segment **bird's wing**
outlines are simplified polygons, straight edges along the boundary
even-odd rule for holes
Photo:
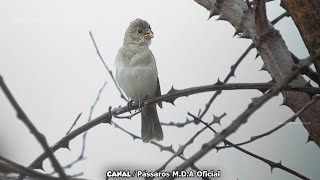
[[[157,79],[157,85],[156,96],[161,96],[161,90],[158,76]],[[162,108],[162,102],[159,102],[157,103],[160,108]]]

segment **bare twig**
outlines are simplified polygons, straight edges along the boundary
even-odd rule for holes
[[[172,145],[168,146],[165,146],[157,142],[153,141],[150,142],[150,143],[156,146],[161,150],[159,151],[165,151],[173,153],[171,154],[176,154],[176,153],[172,147]],[[117,124],[118,123],[112,122],[112,124],[114,124],[116,128],[117,128],[129,135],[134,139],[132,140],[138,139],[142,141],[142,138],[130,132]],[[193,164],[193,165],[189,166],[193,169],[199,171],[200,169]],[[186,160],[186,158],[181,154],[177,156],[183,160]],[[205,178],[204,180],[208,179],[209,178]]]
[[[16,173],[22,175],[31,177],[40,179],[57,180],[60,178],[50,176],[45,174],[43,174],[32,169],[28,168],[25,167],[7,159],[1,156],[0,157],[0,172],[4,172],[4,171],[8,173]]]
[[[262,157],[255,154],[244,149],[240,147],[235,144],[234,144],[226,139],[225,139],[223,140],[222,140],[225,144],[231,146],[240,151],[246,154],[262,161],[268,164],[271,168],[272,171],[274,168],[278,168],[288,172],[299,177],[303,179],[309,179],[299,173],[289,168],[282,165],[281,162],[277,163],[274,162]],[[202,123],[212,131],[215,133],[217,133],[211,126],[204,122],[200,119],[196,117],[196,116],[189,113],[189,115],[196,119],[200,122]],[[215,148],[218,150],[219,150],[216,146]]]
[[[195,122],[195,121],[187,119],[186,120],[185,122],[171,122],[167,123],[161,122],[161,125],[164,126],[175,126],[181,128],[187,125]]]
[[[227,83],[232,76],[235,76],[235,71],[239,65],[248,54],[251,50],[252,49],[255,47],[254,43],[251,43],[248,47],[233,65],[231,66],[230,71],[223,81],[223,83]],[[216,91],[214,94],[206,104],[204,109],[199,117],[201,120],[207,112],[214,101],[217,97],[217,96],[221,94],[221,91]],[[277,23],[282,19],[285,17],[287,17],[290,15],[286,12],[284,12],[273,20],[271,22],[272,24],[276,24]]]
[[[236,144],[223,146],[217,147],[215,148],[219,150],[222,149],[229,148],[231,147],[244,145],[252,142],[257,140],[261,138],[269,135],[275,132],[286,125],[287,124],[291,122],[294,122],[299,116],[302,113],[309,107],[319,100],[320,98],[320,96],[314,96],[311,101],[310,101],[304,105],[301,109],[288,119],[284,122],[272,129],[262,134],[254,136],[251,137],[250,140],[248,140],[244,142]]]
[[[193,143],[197,136],[199,136],[202,132],[208,128],[208,127],[204,126],[206,127],[203,128],[190,138],[184,145],[180,145],[179,148],[176,153],[173,154],[161,167],[157,170],[156,171],[158,172],[163,171],[172,160],[178,156],[183,155],[184,150],[191,144]],[[223,114],[219,117],[217,118],[221,119],[227,114],[225,113]],[[216,122],[217,121],[213,121],[207,126],[210,126]],[[190,114],[189,112],[188,114]]]
[[[90,108],[90,110],[88,118],[88,122],[90,122],[92,118],[93,112],[98,102],[99,101],[103,91],[107,84],[107,81],[105,81],[99,90],[97,94],[96,98]],[[68,165],[71,167],[74,164],[81,160],[85,159],[84,155],[86,144],[86,140],[87,132],[89,131],[86,131],[83,135],[82,144],[82,148],[81,152],[79,156],[75,161]]]
[[[70,132],[76,124],[77,122],[80,118],[82,114],[82,113],[83,112],[79,113],[75,120],[68,131],[67,132],[66,134],[70,133]]]
[[[73,165],[81,161],[86,159],[86,157],[84,157],[84,155],[86,144],[86,140],[87,130],[83,135],[82,144],[82,148],[80,153],[78,157],[74,160],[68,164],[62,167],[65,169],[71,168]],[[100,99],[100,97],[105,87],[106,87],[107,81],[105,81],[99,90],[97,94],[96,98],[90,108],[89,116],[88,119],[88,123],[91,120],[93,112],[97,104]],[[49,174],[53,174],[56,172],[53,172]],[[79,117],[78,115],[77,120]],[[67,134],[69,134],[68,132]],[[67,142],[66,144],[68,144]]]
[[[231,77],[235,75],[235,71],[239,65],[242,61],[247,55],[251,50],[253,47],[254,49],[254,45],[252,42],[245,51],[238,59],[235,63],[235,64],[231,66],[230,71],[223,81],[223,83],[227,83]],[[214,101],[221,93],[223,91],[218,91],[220,90],[216,91],[210,99],[206,104],[204,109],[199,117],[201,120],[207,112]]]
[[[50,160],[53,167],[58,173],[61,179],[66,180],[67,180],[67,176],[64,171],[60,164],[54,155],[49,146],[44,135],[40,133],[26,114],[20,106],[15,99],[7,86],[4,81],[2,76],[0,74],[0,85],[2,90],[8,99],[15,110],[17,114],[18,119],[19,119],[23,122],[38,141],[42,147],[46,154],[48,154]]]
[[[128,102],[128,98],[124,95],[120,88],[117,84],[117,83],[113,75],[111,70],[109,69],[101,55],[96,43],[92,34],[90,30],[89,32],[90,36],[95,48],[98,55],[101,61],[108,72],[110,76],[117,88],[120,94],[122,99],[123,99],[127,102]]]

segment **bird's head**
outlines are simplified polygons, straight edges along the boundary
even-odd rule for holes
[[[130,44],[145,43],[149,45],[151,44],[151,40],[154,36],[154,35],[148,22],[145,21],[141,19],[137,19],[133,21],[132,21],[126,31],[124,39],[124,45]]]

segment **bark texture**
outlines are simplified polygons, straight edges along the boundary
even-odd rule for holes
[[[219,15],[218,19],[227,21],[236,28],[236,33],[241,33],[240,37],[252,39],[264,62],[267,70],[274,80],[279,81],[292,71],[292,69],[295,65],[288,49],[279,32],[271,24],[266,18],[268,17],[262,12],[266,9],[257,9],[256,7],[249,9],[245,1],[241,0],[194,0],[199,4],[206,8],[210,12],[210,16]],[[320,148],[320,101],[308,109],[299,117],[309,134],[309,139],[313,140]],[[310,97],[307,93],[301,92],[294,92],[284,91],[282,92],[284,99],[283,105],[286,105],[295,112],[296,112],[305,105],[304,104],[310,101]],[[304,85],[308,82],[300,75],[293,82],[296,84],[300,84]]]
[[[288,11],[300,33],[301,36],[308,50],[310,55],[313,55],[320,47],[320,0],[282,0],[281,2],[281,6]],[[316,61],[315,65],[318,75],[319,78],[320,76],[320,61]]]

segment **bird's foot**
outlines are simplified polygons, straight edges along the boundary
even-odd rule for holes
[[[130,100],[127,105],[127,109],[130,114],[132,114],[131,111],[131,109],[133,101],[131,100]]]
[[[142,109],[143,108],[147,106],[145,105],[147,105],[145,100],[139,100],[138,103],[138,107],[137,111],[141,111]]]

